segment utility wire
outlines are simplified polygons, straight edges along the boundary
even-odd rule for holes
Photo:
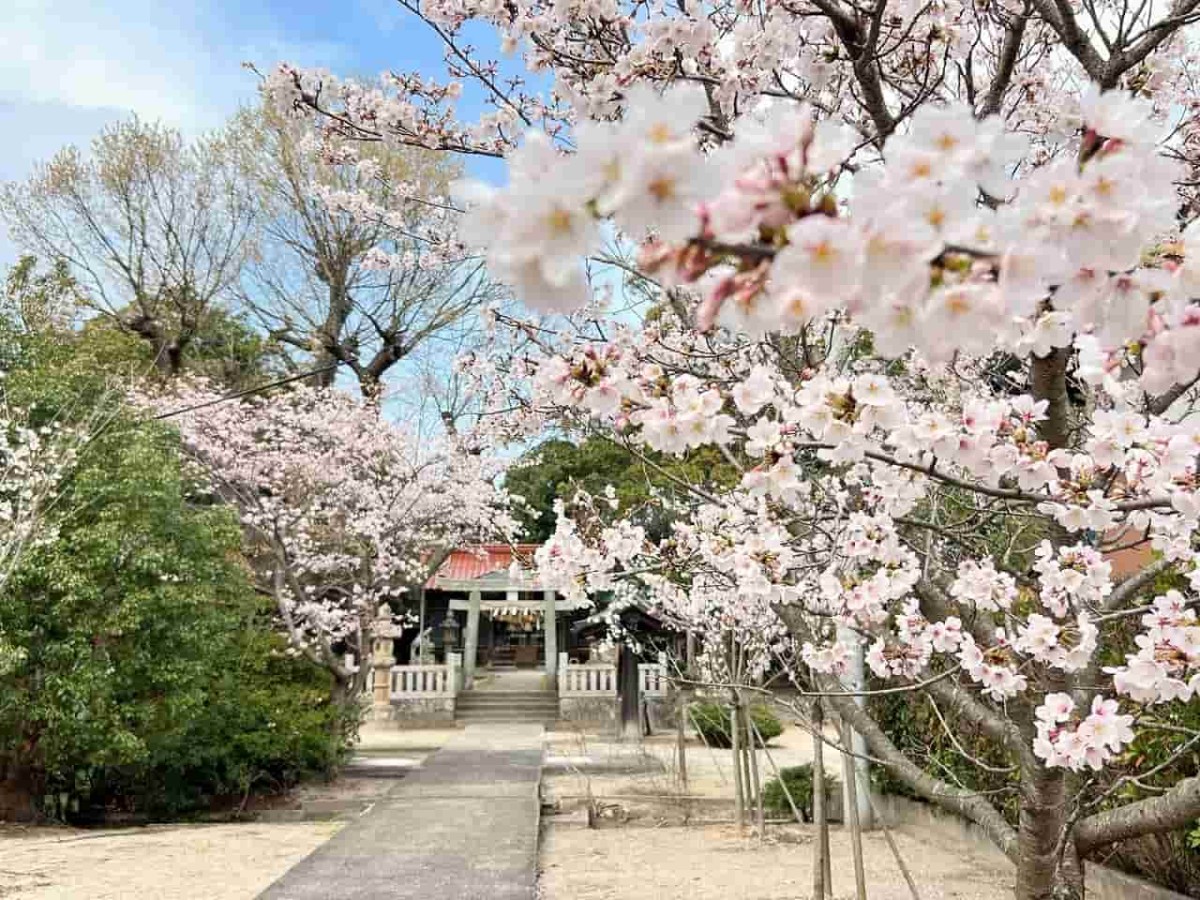
[[[260,393],[337,369],[343,363],[339,361],[328,365],[261,385],[229,393],[201,403],[162,413],[150,417],[149,421],[161,420],[166,419],[219,404],[230,400],[234,400]]]

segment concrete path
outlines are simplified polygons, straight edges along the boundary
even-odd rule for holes
[[[306,858],[260,895],[260,900],[384,900],[388,898],[444,898],[448,900],[533,900],[535,893],[539,806],[538,787],[542,758],[542,725],[469,725],[387,793],[375,806]]]

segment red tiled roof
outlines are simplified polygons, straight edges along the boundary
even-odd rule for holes
[[[515,557],[525,569],[531,568],[534,553],[540,545],[533,543],[512,545],[502,544],[475,545],[454,549],[438,570],[426,583],[427,588],[436,589],[440,580],[459,581],[474,580],[498,571],[507,571]]]

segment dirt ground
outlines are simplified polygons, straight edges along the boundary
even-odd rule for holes
[[[545,828],[541,853],[539,890],[542,900],[767,900],[788,900],[811,897],[812,831],[805,826],[773,827],[764,842],[740,834],[735,826],[581,828],[577,825],[557,825],[551,822]],[[1012,875],[990,859],[939,838],[936,844],[903,830],[892,832],[924,900],[1008,900],[1012,891]],[[865,869],[870,900],[910,900],[911,896],[881,833],[864,834]],[[837,827],[831,830],[832,877],[835,900],[850,900],[855,892],[852,857],[848,838]]]
[[[345,821],[263,822],[253,823],[148,826],[135,828],[82,830],[67,828],[0,826],[0,900],[249,900],[335,833]],[[387,779],[356,773],[352,770],[331,784],[314,779],[284,797],[263,797],[250,804],[251,812],[292,810],[346,818],[355,815],[394,783]],[[397,768],[417,765],[456,732],[452,729],[390,729],[367,726],[362,730],[357,763],[360,770],[376,764]]]
[[[129,900],[152,897],[159,900],[249,900],[342,827],[340,822],[308,822],[291,824],[241,824],[157,826],[118,830],[0,827],[0,898],[7,900]]]
[[[733,802],[732,750],[708,748],[693,736],[686,743],[688,779],[685,792],[679,778],[676,741],[674,734],[660,734],[644,739],[641,744],[603,739],[563,730],[548,734],[546,744],[546,769],[543,775],[543,797],[566,811],[572,808],[579,797],[616,798],[627,805],[632,797],[686,796],[711,801],[702,808],[714,811]],[[806,732],[793,725],[771,742],[766,751],[759,751],[759,765],[765,781],[773,775],[773,767],[783,768],[809,762],[812,758],[812,737]],[[840,767],[831,773],[840,776]]]
[[[685,791],[679,777],[675,737],[669,734],[650,737],[636,745],[562,731],[548,735],[543,795],[555,811],[544,820],[540,883],[541,900],[790,900],[811,897],[812,830],[809,826],[771,825],[763,842],[727,823],[733,819],[732,750],[709,749],[693,737],[686,744],[688,779]],[[1012,874],[1003,859],[983,852],[957,835],[913,826],[892,831],[924,899],[1005,900],[1012,895]],[[881,832],[864,834],[864,856],[870,900],[910,900],[911,895]],[[764,781],[778,769],[812,761],[812,737],[793,724],[758,755]],[[847,900],[855,895],[852,856],[848,836],[836,825],[830,830],[834,897]],[[842,776],[837,754],[826,753],[832,775]],[[599,828],[584,828],[589,807],[597,818]],[[840,806],[840,791],[830,799]]]

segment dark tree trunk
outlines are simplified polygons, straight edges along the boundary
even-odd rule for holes
[[[1062,448],[1068,446],[1071,436],[1071,413],[1066,374],[1071,354],[1067,348],[1058,348],[1045,358],[1031,357],[1030,391],[1033,397],[1047,402],[1046,417],[1038,426],[1039,436],[1053,448]]]
[[[1018,829],[1018,857],[1015,894],[1017,900],[1081,900],[1084,895],[1082,864],[1069,841],[1065,851],[1059,844],[1067,823],[1069,801],[1066,774],[1058,770],[1050,770],[1038,766],[1022,772],[1021,801]]]
[[[319,349],[314,354],[314,368],[318,370],[304,381],[309,387],[324,388],[330,388],[334,385],[337,374],[337,370],[335,366],[338,361],[333,355],[324,349]]]
[[[0,766],[0,821],[25,822],[34,820],[37,816],[34,800],[35,792],[33,775],[23,766],[14,764],[7,767]]]

